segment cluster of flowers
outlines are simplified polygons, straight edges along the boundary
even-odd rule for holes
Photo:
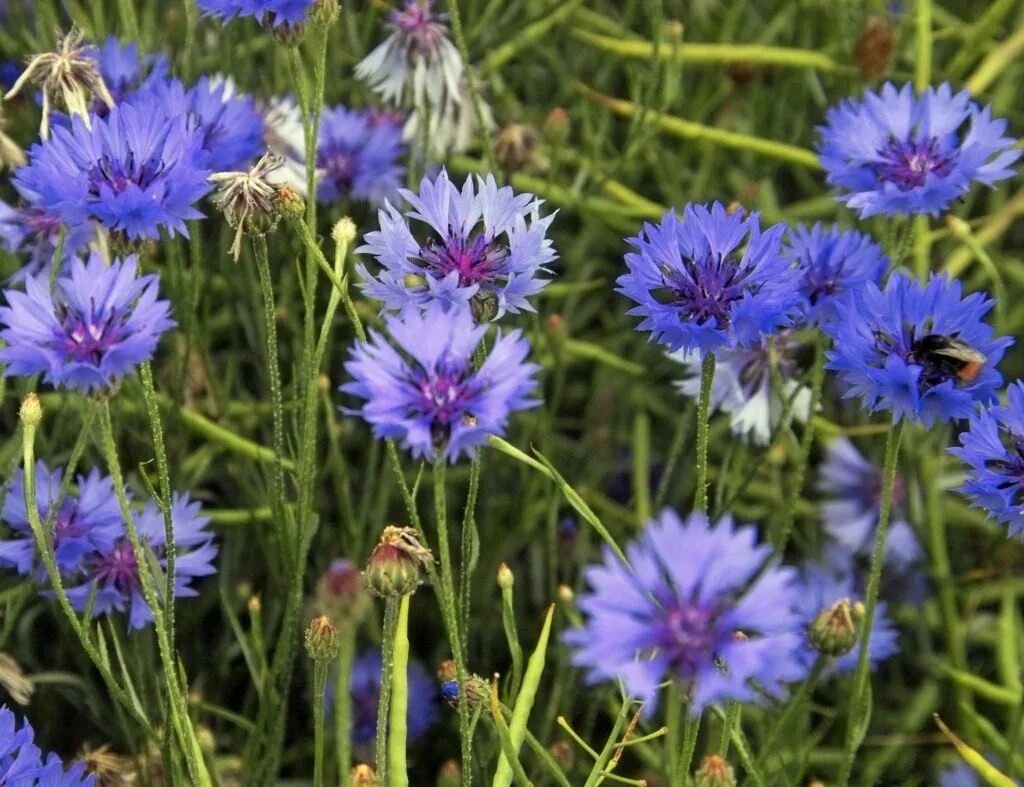
[[[0,782],[8,787],[93,787],[96,778],[85,773],[84,765],[79,763],[66,770],[57,754],[51,753],[44,758],[41,750],[34,743],[34,730],[26,719],[20,726],[13,712],[4,706],[0,706]]]

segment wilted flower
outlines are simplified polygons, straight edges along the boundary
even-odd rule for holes
[[[855,604],[862,602],[861,595],[856,591],[852,574],[840,576],[826,567],[808,563],[801,571],[798,599],[798,609],[807,633],[803,643],[802,657],[806,667],[810,668],[817,656],[813,643],[811,629],[824,611],[842,600]],[[898,652],[898,635],[887,615],[887,608],[885,602],[878,602],[873,619],[869,644],[869,663],[872,668]],[[853,671],[858,661],[860,645],[860,638],[858,633],[857,644],[832,660],[828,672],[841,674]]]
[[[247,171],[221,172],[212,174],[210,180],[218,185],[212,201],[223,213],[227,221],[236,231],[230,252],[237,263],[241,252],[243,235],[264,235],[276,226],[282,215],[280,207],[279,187],[274,180],[274,173],[282,167],[282,160],[272,154],[265,154]]]
[[[274,181],[290,187],[303,197],[307,196],[308,187],[307,182],[304,128],[301,110],[291,96],[282,96],[271,99],[263,109],[264,127],[264,143],[268,151],[278,157],[283,164],[274,174]]]
[[[123,526],[122,533],[110,549],[91,553],[84,558],[81,570],[74,576],[83,583],[66,590],[76,611],[84,611],[95,588],[94,617],[126,610],[129,614],[129,630],[139,629],[153,621],[153,614],[142,593],[138,559]],[[210,519],[202,515],[200,503],[191,499],[188,494],[175,493],[170,501],[176,552],[174,597],[192,597],[198,595],[192,584],[195,579],[216,573],[213,561],[218,551],[213,535],[207,528]],[[161,568],[166,567],[166,535],[164,517],[154,501],[148,500],[142,511],[133,515],[141,544],[152,552]]]
[[[86,748],[82,750],[78,758],[83,763],[86,773],[93,775],[96,779],[96,787],[126,787],[135,783],[138,777],[134,760],[130,757],[115,753],[109,744],[105,744],[96,748]]]
[[[458,50],[447,36],[446,15],[434,12],[432,0],[407,0],[403,9],[391,11],[389,26],[392,32],[387,39],[365,57],[356,67],[356,76],[365,82],[387,102],[414,108],[430,107],[432,113],[440,111],[451,101],[460,101],[459,87],[464,74],[464,64]]]
[[[316,164],[319,172],[318,201],[333,202],[343,199],[365,200],[376,206],[396,197],[405,170],[400,162],[405,152],[400,130],[392,124],[374,123],[369,113],[338,106],[324,110],[321,120]]]
[[[305,21],[316,0],[197,0],[199,8],[224,23],[236,17],[250,17],[265,25],[274,27],[299,25]]]
[[[16,95],[29,81],[41,86],[43,101],[42,123],[40,133],[44,140],[49,138],[51,105],[61,103],[71,115],[81,118],[86,128],[91,128],[90,105],[95,98],[112,108],[114,102],[103,79],[96,59],[94,46],[85,42],[84,33],[73,28],[67,35],[59,35],[55,51],[36,54],[30,59],[26,69],[3,98],[9,99]]]
[[[412,209],[404,215],[390,203],[379,212],[380,230],[368,233],[358,253],[372,255],[382,267],[374,278],[362,263],[356,267],[364,279],[361,287],[369,296],[383,301],[386,309],[401,310],[410,304],[472,304],[481,321],[498,318],[506,312],[533,311],[528,298],[541,290],[549,280],[541,278],[557,255],[546,233],[555,214],[540,217],[541,200],[528,193],[515,194],[511,187],[498,187],[493,178],[467,178],[460,192],[444,171],[433,180],[424,177],[418,194],[404,189],[399,192]],[[414,233],[412,219],[426,226],[426,232]]]
[[[789,323],[800,305],[800,272],[781,254],[781,240],[785,227],[777,224],[762,233],[758,213],[728,212],[720,202],[709,206],[688,203],[681,219],[671,210],[658,225],[646,223],[640,235],[627,240],[635,250],[625,256],[628,272],[617,279],[618,291],[638,304],[627,313],[644,318],[637,330],[650,331],[652,339],[668,346],[671,350],[688,349],[717,353],[726,348],[754,346]]]
[[[58,756],[52,753],[43,758],[42,752],[34,743],[34,730],[26,719],[20,726],[13,712],[4,706],[0,706],[0,783],[9,787],[94,787],[94,778],[84,772],[83,763],[76,764],[66,771]]]
[[[414,107],[410,112],[404,126],[404,137],[420,154],[441,159],[452,153],[461,153],[467,151],[473,142],[481,136],[489,137],[494,130],[495,124],[491,108],[478,91],[476,107],[472,99],[467,79],[463,78],[459,83],[457,93],[440,107]],[[423,128],[424,117],[427,125]]]
[[[690,713],[697,714],[709,704],[726,700],[752,701],[760,690],[776,696],[784,691],[784,682],[802,678],[806,672],[799,655],[804,639],[798,612],[799,594],[796,572],[789,568],[763,566],[771,554],[769,545],[756,545],[756,528],[735,525],[729,516],[712,525],[704,514],[694,513],[685,522],[667,508],[657,520],[652,520],[626,552],[633,568],[627,567],[606,547],[603,562],[585,570],[590,590],[579,597],[579,607],[587,618],[583,627],[566,632],[565,639],[573,649],[572,663],[588,670],[588,681],[621,680],[628,694],[644,702],[644,713],[649,716],[657,705],[657,689],[667,679],[677,680],[689,696]]]
[[[1024,531],[1024,382],[1018,381],[1007,388],[1007,405],[991,407],[971,415],[969,430],[960,434],[961,447],[949,449],[969,466],[967,477],[960,490],[970,498],[973,506],[984,510],[997,521],[1007,526],[1009,536],[1020,536]]]
[[[891,265],[881,247],[868,236],[853,230],[842,231],[836,224],[829,227],[816,223],[812,228],[799,224],[790,231],[786,252],[794,261],[802,273],[802,293],[806,301],[808,319],[818,324],[834,319],[836,315],[836,303],[863,289],[866,282],[880,283]]]
[[[355,379],[340,389],[366,401],[356,411],[373,427],[376,437],[397,439],[416,457],[455,462],[462,454],[470,455],[493,434],[503,434],[512,412],[538,405],[531,396],[536,386],[537,365],[525,361],[530,347],[519,330],[498,334],[482,365],[474,369],[472,354],[488,329],[475,324],[467,309],[446,310],[439,304],[433,304],[424,311],[408,310],[401,316],[386,316],[386,327],[398,350],[381,335],[371,329],[369,341],[356,343],[344,368]]]
[[[31,679],[26,676],[20,664],[8,654],[0,652],[0,683],[16,703],[23,706],[28,704],[34,692],[34,685]]]
[[[934,274],[925,285],[898,270],[889,278],[884,291],[870,281],[851,303],[839,304],[838,319],[823,327],[833,339],[833,349],[828,352],[828,367],[838,372],[846,387],[846,397],[860,396],[870,411],[891,410],[894,422],[905,417],[929,426],[936,422],[968,417],[977,404],[991,401],[1003,380],[996,368],[1011,338],[994,338],[992,328],[982,321],[994,302],[977,292],[962,298],[962,284]]]
[[[27,160],[24,152],[20,146],[4,132],[7,125],[6,121],[3,116],[3,107],[0,103],[0,171],[7,169],[15,169],[25,164]]]
[[[42,460],[37,460],[35,467],[36,492],[40,518],[44,525],[52,519],[52,544],[57,565],[62,574],[69,575],[80,567],[83,557],[91,551],[110,549],[122,529],[122,520],[110,477],[102,476],[96,468],[76,479],[77,490],[59,498],[64,474],[60,468],[51,471]],[[35,573],[38,579],[46,577],[38,557],[25,503],[24,474],[20,468],[14,473],[5,497],[0,517],[12,532],[12,538],[0,542],[0,564],[13,568],[21,575]]]
[[[928,87],[919,97],[910,83],[899,89],[887,82],[878,93],[866,90],[861,101],[846,100],[828,111],[825,126],[821,128],[820,156],[829,184],[842,190],[838,199],[859,212],[862,218],[878,214],[940,214],[954,200],[966,193],[975,181],[989,186],[1014,174],[1010,166],[1022,155],[1014,139],[1005,135],[1007,124],[1003,119],[992,120],[990,107],[980,108],[966,89],[954,95],[948,82],[937,88]]]
[[[185,116],[166,115],[163,106],[144,102],[117,105],[105,119],[94,118],[91,129],[80,116],[72,117],[70,128],[55,128],[53,140],[31,147],[28,165],[18,170],[13,181],[20,192],[38,195],[38,207],[52,213],[72,228],[93,219],[110,230],[122,232],[130,239],[159,237],[160,228],[187,235],[185,220],[203,217],[194,204],[211,189],[202,136]]]
[[[809,416],[811,395],[809,389],[796,381],[797,371],[793,356],[797,343],[792,333],[786,331],[779,334],[771,345],[767,343],[749,348],[728,349],[718,353],[712,385],[710,404],[712,412],[719,409],[731,415],[731,428],[734,433],[747,438],[757,445],[767,445],[788,404],[790,417],[805,423]],[[699,397],[702,360],[700,351],[688,350],[675,352],[669,356],[686,367],[687,376],[675,385],[685,397]],[[781,392],[773,383],[773,358],[781,386]]]
[[[152,358],[161,334],[176,324],[170,318],[170,302],[158,299],[158,275],[136,276],[137,265],[134,256],[108,265],[98,253],[93,253],[87,263],[73,259],[68,273],[57,280],[56,292],[52,292],[48,280],[41,275],[27,279],[25,292],[6,290],[4,296],[7,305],[0,308],[0,336],[7,345],[0,350],[0,361],[6,364],[4,373],[8,376],[43,374],[43,379],[53,385],[88,392],[109,387],[144,361]]]

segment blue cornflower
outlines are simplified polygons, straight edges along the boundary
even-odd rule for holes
[[[5,706],[0,706],[0,783],[6,787],[94,787],[94,777],[85,773],[83,763],[75,764],[66,772],[58,756],[52,753],[44,759],[41,751],[34,743],[34,730],[28,721],[24,720],[20,726],[13,712]]]
[[[372,649],[362,653],[354,662],[350,678],[350,689],[352,724],[352,739],[357,744],[371,743],[376,737],[377,714],[382,675],[382,658],[380,650]],[[436,719],[438,692],[436,685],[422,665],[415,661],[410,661],[408,665],[408,742],[412,743],[423,735]],[[329,685],[329,692],[333,693],[333,686]],[[328,708],[334,704],[328,699]]]
[[[110,94],[116,103],[120,103],[137,90],[144,90],[166,77],[170,67],[167,61],[162,55],[140,56],[136,42],[120,43],[115,36],[111,36],[98,48],[97,57],[101,74]],[[100,115],[105,114],[107,107],[101,102],[94,102],[93,111]]]
[[[841,436],[831,441],[819,469],[818,490],[823,496],[821,511],[827,533],[845,557],[868,556],[872,553],[879,515],[882,486],[882,470],[868,461],[848,438]],[[897,473],[894,480],[892,508],[885,555],[886,562],[904,571],[921,558],[921,551],[911,526],[906,518],[907,492],[903,476]]]
[[[836,317],[836,302],[848,298],[850,294],[861,290],[866,282],[880,283],[891,265],[881,247],[865,234],[852,230],[842,230],[836,225],[826,227],[817,222],[811,229],[801,224],[794,227],[788,235],[787,253],[798,266],[802,274],[802,293],[806,301],[808,321],[821,324]]]
[[[148,89],[139,91],[131,102],[158,103],[169,117],[188,117],[188,124],[200,134],[202,148],[208,155],[206,166],[213,171],[231,171],[243,169],[250,160],[265,152],[264,135],[264,120],[251,97],[237,92],[233,81],[219,77],[202,77],[193,87],[186,89],[180,81],[175,79],[155,81]]]
[[[365,200],[377,205],[395,199],[405,170],[400,161],[405,152],[401,128],[389,123],[374,123],[369,113],[338,106],[324,111],[321,121],[316,163],[320,176],[317,198],[322,202],[332,202],[345,198]]]
[[[388,27],[392,33],[356,65],[355,74],[387,102],[420,109],[428,108],[435,117],[462,102],[461,87],[465,66],[459,51],[448,37],[447,14],[434,12],[432,0],[407,0],[403,9],[391,11]]]
[[[38,205],[38,198],[25,193],[26,202],[17,206],[12,206],[0,200],[0,246],[21,261],[24,266],[9,279],[13,283],[44,272],[48,274],[52,265],[62,224],[58,215]],[[95,236],[95,227],[91,220],[71,227],[64,225],[65,231],[62,264],[86,248]]]
[[[541,200],[528,193],[515,194],[511,187],[498,187],[493,177],[467,178],[460,192],[443,170],[435,179],[423,178],[418,194],[404,189],[399,192],[412,209],[404,215],[390,203],[379,212],[380,230],[368,233],[359,253],[373,255],[382,267],[374,278],[363,265],[358,265],[366,294],[383,302],[386,309],[400,310],[412,303],[421,305],[436,301],[452,304],[472,302],[480,319],[498,318],[506,312],[533,311],[528,299],[547,284],[548,266],[557,256],[546,233],[555,214],[540,217]],[[410,219],[427,225],[426,238],[421,242],[413,233]]]
[[[7,306],[0,307],[0,336],[7,345],[0,350],[0,360],[7,365],[3,373],[8,376],[43,374],[44,380],[56,386],[88,392],[109,387],[143,361],[151,359],[161,334],[176,324],[170,317],[170,302],[158,299],[158,275],[136,276],[137,265],[134,256],[106,265],[101,255],[93,253],[86,264],[75,258],[68,267],[68,272],[57,280],[56,292],[51,292],[48,277],[42,275],[26,279],[26,292],[10,289],[3,292]]]
[[[849,573],[837,574],[833,569],[811,563],[802,568],[800,574],[800,592],[798,596],[798,609],[804,626],[807,630],[823,610],[844,599],[854,604],[862,602],[861,594],[856,590],[853,575]],[[873,620],[869,645],[869,662],[872,669],[886,659],[898,652],[898,633],[887,616],[887,605],[883,602],[878,602]],[[849,652],[832,660],[829,665],[829,674],[842,674],[854,671],[859,657],[859,640]],[[805,638],[801,654],[807,670],[813,665],[817,655],[809,639]]]
[[[185,220],[203,217],[194,204],[211,189],[202,138],[185,116],[166,114],[162,106],[149,100],[116,105],[106,118],[93,117],[90,129],[78,114],[70,119],[70,128],[54,128],[52,140],[31,147],[28,165],[15,172],[14,183],[20,192],[38,195],[38,206],[56,215],[72,228],[93,218],[110,230],[122,232],[130,239],[159,237],[160,228],[187,235]]]
[[[511,412],[536,406],[537,400],[530,398],[536,387],[537,365],[525,361],[530,347],[519,330],[498,334],[481,367],[474,369],[473,354],[488,328],[476,325],[467,309],[446,310],[439,304],[433,304],[424,311],[409,309],[403,315],[384,318],[388,333],[399,349],[392,346],[381,334],[371,330],[370,341],[356,343],[344,368],[355,379],[339,389],[366,401],[356,412],[372,426],[377,437],[398,439],[416,458],[447,459],[454,463],[462,454],[470,456],[491,434],[503,435]]]
[[[998,522],[1007,526],[1009,535],[1016,536],[1024,534],[1024,382],[1018,381],[1007,388],[1007,405],[991,407],[971,415],[968,431],[960,435],[961,447],[948,449],[969,466],[967,477],[961,489],[971,500],[973,506],[983,509]]]
[[[68,492],[56,510],[63,477],[62,469],[51,470],[39,459],[35,466],[36,488],[40,519],[44,524],[53,516],[52,542],[58,567],[63,575],[69,574],[80,568],[84,556],[92,551],[111,549],[122,528],[121,518],[111,480],[94,469],[88,474],[77,476],[77,492]],[[0,517],[12,531],[12,539],[0,541],[0,565],[10,566],[23,576],[42,569],[36,558],[36,550],[24,498],[24,473],[20,469],[14,474],[4,500]]]
[[[918,97],[909,83],[899,89],[887,82],[878,93],[866,90],[861,101],[845,100],[828,112],[819,147],[820,156],[829,184],[842,190],[838,199],[859,212],[862,218],[878,214],[940,214],[953,201],[967,192],[974,181],[989,185],[1013,175],[1012,165],[1022,153],[1014,147],[1016,140],[1005,135],[1007,121],[992,118],[990,107],[979,108],[966,89],[954,95],[949,84],[927,89]]]
[[[627,240],[634,249],[624,257],[629,272],[617,278],[618,291],[638,304],[627,313],[644,318],[637,329],[651,331],[651,338],[674,350],[689,349],[715,353],[725,348],[753,346],[791,321],[800,306],[800,272],[781,254],[781,239],[786,227],[780,224],[761,232],[758,213],[729,212],[718,202],[710,206],[688,203],[680,220],[674,211],[667,212],[658,225],[646,223],[639,235]]]
[[[276,27],[283,25],[295,26],[304,23],[316,0],[198,0],[198,7],[209,14],[225,23],[229,20],[238,17],[251,17],[264,24]]]
[[[84,612],[95,584],[94,617],[129,609],[129,629],[139,629],[153,621],[152,611],[143,596],[138,569],[138,560],[122,522],[121,534],[109,549],[95,551],[86,555],[77,576],[83,584],[68,588],[67,593],[75,609]],[[175,597],[193,597],[198,595],[192,584],[195,579],[217,573],[213,563],[218,551],[213,534],[207,528],[209,517],[203,516],[200,503],[191,499],[188,494],[176,493],[172,496],[171,513],[174,526],[174,540],[177,550],[175,558]],[[164,517],[153,500],[149,500],[141,511],[133,515],[140,539],[154,554],[161,567],[166,565],[166,546]]]
[[[871,411],[890,410],[895,422],[905,417],[929,426],[936,422],[968,417],[978,403],[990,402],[1003,381],[996,367],[1011,339],[994,337],[992,328],[982,321],[994,302],[977,292],[962,298],[962,284],[936,274],[924,285],[900,271],[890,276],[884,291],[869,281],[855,300],[838,306],[838,319],[824,327],[833,339],[833,349],[828,352],[828,368],[836,370],[847,387],[846,397],[860,396]]]
[[[652,713],[657,703],[657,689],[668,677],[678,681],[690,697],[690,712],[697,714],[710,704],[732,699],[744,702],[755,699],[758,688],[772,695],[782,694],[786,681],[798,680],[807,673],[801,658],[804,634],[800,615],[796,571],[788,567],[764,567],[772,548],[756,544],[757,534],[753,526],[736,526],[728,515],[713,525],[704,514],[694,513],[684,521],[667,508],[657,520],[651,521],[627,552],[632,571],[606,547],[603,564],[588,567],[585,574],[591,589],[580,597],[579,606],[587,618],[584,627],[566,632],[565,639],[573,649],[572,663],[588,670],[589,681],[621,680],[629,694],[645,703],[645,714]]]

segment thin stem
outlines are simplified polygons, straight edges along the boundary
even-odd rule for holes
[[[828,661],[827,657],[819,655],[815,661],[807,679],[799,683],[796,692],[791,698],[780,717],[771,727],[768,735],[761,749],[763,759],[776,752],[776,744],[782,736],[786,734],[789,726],[798,713],[802,711],[814,690]]]
[[[387,756],[388,760],[387,769],[389,787],[408,787],[409,783],[406,761],[407,735],[409,644],[408,633],[408,623],[411,594],[406,594],[400,598],[394,636],[390,675],[386,674],[382,678],[391,680],[391,701]]]
[[[914,217],[912,225],[914,272],[917,277],[922,280],[927,280],[931,269],[931,231],[927,215],[918,215]]]
[[[681,759],[684,719],[686,701],[683,691],[673,682],[667,693],[666,725],[667,731],[664,742],[665,748],[665,755],[664,759],[667,769],[667,783],[672,785],[685,783],[679,769]]]
[[[674,435],[654,499],[653,510],[656,514],[664,506],[675,470],[684,448],[694,412],[691,399],[687,402],[679,416]]]
[[[387,598],[385,604],[385,610],[381,651],[382,655],[380,690],[378,698],[377,723],[375,745],[375,760],[378,778],[382,784],[386,783],[388,764],[388,750],[387,741],[389,733],[389,711],[392,689],[391,677],[393,665],[395,635],[400,602],[394,598]]]
[[[351,696],[349,688],[354,659],[356,631],[345,628],[339,631],[340,652],[337,659],[334,686],[334,713],[335,739],[338,779],[342,787],[349,787],[352,756],[351,725]]]
[[[886,448],[878,521],[874,548],[865,598],[865,612],[862,625],[862,635],[856,668],[852,683],[843,760],[838,781],[839,787],[845,787],[849,782],[855,756],[863,739],[870,717],[870,706],[867,700],[870,661],[869,656],[871,633],[877,606],[893,497],[893,490],[900,444],[907,420],[901,419],[889,433]]]
[[[324,718],[325,714],[326,684],[330,661],[319,659],[314,659],[313,701],[314,721],[314,766],[313,783],[314,787],[325,787],[326,783],[324,775],[325,743],[326,739]]]
[[[915,17],[916,31],[915,62],[915,86],[918,92],[922,92],[929,87],[931,81],[932,61],[932,0],[916,0],[916,13]]]
[[[699,512],[708,512],[708,491],[707,487],[708,469],[709,413],[712,387],[715,371],[716,359],[714,353],[706,352],[703,357],[701,369],[701,381],[697,412],[696,477],[696,484],[694,509]]]
[[[471,598],[474,552],[480,548],[477,543],[476,509],[481,471],[482,451],[478,450],[471,462],[469,482],[461,535],[459,606],[461,611],[460,628],[462,651],[468,653],[468,640],[471,609]]]
[[[784,509],[776,541],[776,551],[779,556],[783,554],[791,534],[796,514],[797,503],[802,492],[815,435],[815,415],[821,396],[824,380],[825,355],[828,338],[820,331],[815,341],[814,358],[809,381],[810,395],[807,419],[801,436],[800,451],[797,464],[793,471],[792,484],[787,505]]]

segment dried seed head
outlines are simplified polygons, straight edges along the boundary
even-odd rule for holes
[[[43,98],[43,113],[40,132],[43,139],[49,139],[49,118],[51,106],[55,104],[62,105],[72,115],[80,115],[87,127],[91,128],[89,109],[92,102],[98,98],[109,107],[113,107],[114,101],[102,77],[93,44],[86,43],[84,35],[80,30],[72,28],[66,36],[58,31],[55,51],[36,54],[30,58],[27,67],[4,97],[8,99],[18,94],[29,81],[41,87]]]
[[[129,757],[114,753],[108,743],[94,749],[85,748],[77,758],[84,764],[85,772],[94,776],[96,787],[125,787],[136,782],[137,776],[134,761]]]
[[[3,685],[14,701],[23,706],[28,704],[34,691],[34,686],[32,680],[26,676],[18,662],[6,653],[0,653],[0,685]]]
[[[237,171],[222,172],[211,175],[210,180],[218,187],[212,201],[221,210],[229,224],[237,230],[230,251],[236,263],[240,255],[242,238],[246,234],[260,236],[272,231],[283,215],[283,200],[290,197],[291,190],[274,183],[271,176],[282,167],[283,161],[281,157],[269,153],[263,155],[247,172]]]
[[[884,16],[870,16],[866,20],[854,46],[854,60],[863,78],[869,80],[879,80],[886,76],[891,70],[895,45],[895,33],[889,21]]]

